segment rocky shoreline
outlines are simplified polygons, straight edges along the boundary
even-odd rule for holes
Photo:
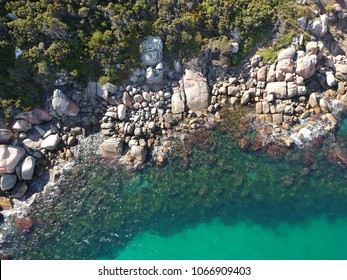
[[[45,109],[37,108],[29,112],[21,112],[15,116],[15,122],[10,129],[0,129],[0,208],[7,211],[6,218],[15,213],[15,223],[19,232],[23,234],[33,228],[33,223],[24,213],[20,214],[15,210],[33,202],[37,193],[49,194],[50,189],[63,173],[63,166],[67,163],[72,163],[78,152],[78,145],[89,135],[94,135],[97,139],[93,142],[99,145],[97,153],[107,160],[119,162],[130,168],[136,168],[151,160],[158,165],[163,164],[177,142],[183,143],[193,134],[201,128],[212,128],[224,119],[223,110],[231,112],[243,107],[252,108],[249,124],[257,127],[258,148],[275,143],[289,148],[295,144],[299,147],[311,142],[318,135],[335,132],[341,115],[347,109],[347,57],[343,55],[333,55],[319,38],[325,35],[326,31],[312,23],[307,28],[317,33],[315,39],[305,44],[298,42],[278,53],[276,61],[272,63],[264,63],[260,55],[255,55],[244,65],[242,73],[212,80],[207,72],[199,71],[199,61],[193,61],[184,66],[178,61],[174,61],[173,70],[168,67],[163,59],[163,43],[159,37],[150,37],[141,45],[141,58],[143,67],[135,68],[127,83],[119,86],[110,83],[102,84],[91,81],[84,90],[74,90],[68,87],[68,81],[60,80],[56,82],[56,88]],[[242,149],[248,149],[249,139],[241,138],[238,143]],[[341,155],[338,162],[347,163],[347,159]],[[326,18],[321,16],[320,25],[326,24]]]

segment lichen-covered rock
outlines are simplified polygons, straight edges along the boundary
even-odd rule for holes
[[[36,160],[35,158],[31,156],[27,156],[22,163],[21,168],[21,176],[23,180],[31,180],[33,176]]]
[[[162,51],[163,49],[163,45],[162,41],[160,37],[157,37],[149,36],[141,45],[142,48],[141,57],[142,62],[147,66],[155,66],[162,61],[163,57]]]
[[[185,95],[188,108],[192,110],[197,110],[206,109],[209,105],[210,96],[209,89],[206,79],[201,73],[194,71],[190,70],[186,70],[183,78],[184,88]]]
[[[47,150],[52,151],[56,149],[61,139],[60,138],[57,134],[52,134],[54,135],[50,135],[42,141],[41,146],[42,149],[46,149]]]
[[[58,89],[56,89],[53,94],[52,105],[53,108],[56,113],[60,116],[66,115],[69,116],[77,116],[79,111],[78,107],[73,101],[66,97],[64,93]]]
[[[12,173],[19,162],[24,158],[25,154],[25,150],[19,147],[7,145],[0,145],[0,174],[5,173]]]

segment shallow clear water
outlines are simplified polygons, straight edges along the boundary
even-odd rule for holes
[[[22,259],[347,259],[347,242],[345,236],[347,229],[347,174],[345,169],[331,164],[325,159],[329,148],[299,150],[294,148],[283,156],[270,157],[261,152],[245,152],[235,147],[233,137],[214,132],[198,136],[199,141],[189,148],[179,150],[180,156],[174,158],[163,167],[149,166],[137,172],[132,172],[115,168],[114,164],[92,159],[84,159],[67,175],[67,179],[54,190],[56,196],[51,199],[43,198],[38,200],[32,215],[35,221],[35,231],[23,237],[15,234],[11,243],[6,245],[12,249],[12,257]],[[187,158],[187,150],[192,151]]]

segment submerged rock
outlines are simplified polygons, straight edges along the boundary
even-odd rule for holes
[[[34,223],[33,219],[32,219],[28,217],[16,217],[15,220],[15,225],[19,233],[23,235],[32,231],[34,227]]]

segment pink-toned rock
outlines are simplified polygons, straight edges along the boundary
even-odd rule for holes
[[[312,77],[315,71],[316,62],[315,55],[311,55],[309,56],[307,55],[303,57],[298,59],[297,62],[296,74],[299,75],[305,79],[308,79]]]
[[[152,101],[151,100],[151,96],[149,92],[145,91],[142,93],[143,98],[148,102]]]
[[[77,105],[71,100],[65,96],[63,92],[57,89],[58,90],[55,90],[53,95],[52,104],[54,111],[60,116],[66,115],[69,116],[77,116],[79,111],[79,109]]]
[[[141,94],[138,94],[134,96],[134,101],[138,103],[141,103],[143,100],[143,98]]]
[[[24,120],[17,120],[13,126],[12,129],[15,131],[21,132],[25,132],[31,129],[32,127],[31,123],[28,122]]]
[[[285,80],[285,73],[281,70],[276,70],[276,80],[280,82]]]
[[[210,97],[209,88],[206,79],[202,74],[202,73],[186,69],[183,79],[185,96],[186,96],[186,102],[189,109],[194,110],[206,109],[209,105],[209,101]]]
[[[32,218],[28,217],[16,217],[15,220],[15,225],[19,233],[23,235],[32,231],[34,227],[34,222]]]
[[[273,94],[276,98],[281,99],[283,99],[287,97],[287,91],[286,82],[271,82],[273,83],[268,83],[266,87],[267,93],[268,94]]]
[[[24,158],[25,154],[25,153],[24,149],[14,146],[4,145],[0,145],[0,174],[5,173],[12,173],[19,162]]]
[[[264,66],[260,68],[257,73],[257,80],[260,81],[266,81],[267,73],[267,68],[268,67]]]
[[[296,51],[295,48],[286,48],[288,49],[284,49],[278,53],[278,60],[287,59],[294,59]]]
[[[35,108],[32,112],[35,116],[38,119],[39,123],[50,121],[52,118],[49,114],[49,112],[47,110],[38,108]]]
[[[293,73],[294,71],[294,63],[292,59],[282,59],[277,63],[276,70],[281,70],[285,73]]]
[[[123,104],[127,106],[127,107],[131,107],[132,105],[131,97],[130,96],[128,92],[124,92],[123,95],[122,100]]]
[[[38,118],[34,115],[32,111],[28,112],[23,112],[16,115],[15,118],[17,120],[24,120],[30,123],[31,124],[38,124],[39,122]]]
[[[268,74],[267,72],[267,77],[266,81],[269,82],[275,82],[276,80],[276,75],[275,66],[276,65],[272,64],[269,69]]]
[[[297,84],[296,84],[293,82],[288,82],[287,85],[287,96],[288,98],[292,98],[298,95],[298,88]]]

